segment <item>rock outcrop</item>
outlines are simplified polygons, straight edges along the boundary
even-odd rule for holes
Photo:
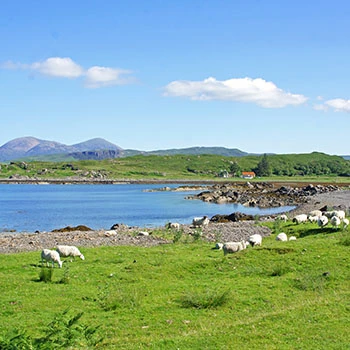
[[[307,202],[310,196],[323,193],[335,191],[339,190],[339,187],[334,185],[315,185],[310,184],[306,186],[302,187],[283,186],[275,188],[274,184],[265,182],[257,183],[250,183],[248,182],[243,184],[217,184],[198,194],[186,197],[188,199],[199,199],[206,202],[221,203],[234,203],[241,204],[248,207],[257,207],[264,208],[294,205]]]

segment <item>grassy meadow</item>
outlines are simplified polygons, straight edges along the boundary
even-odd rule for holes
[[[287,223],[269,223],[273,235],[263,239],[263,247],[255,247],[224,257],[223,252],[212,248],[216,246],[197,237],[186,237],[180,233],[157,232],[167,236],[172,243],[149,248],[128,246],[81,248],[86,260],[65,261],[62,269],[42,267],[39,262],[40,252],[34,252],[0,255],[1,306],[0,319],[0,349],[93,349],[317,349],[350,349],[350,335],[348,331],[350,306],[350,232],[344,229],[318,228],[313,224],[297,224]],[[275,235],[282,231],[298,237],[296,241],[276,242]]]

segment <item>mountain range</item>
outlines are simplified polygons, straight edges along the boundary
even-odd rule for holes
[[[55,141],[41,140],[34,137],[24,137],[11,140],[0,147],[0,161],[8,161],[25,158],[31,158],[61,154],[66,156],[70,156],[74,158],[74,154],[77,156],[86,152],[93,152],[105,150],[111,151],[115,157],[119,156],[122,150],[120,147],[101,138],[96,138],[83,142],[72,145],[66,145]]]
[[[17,160],[38,160],[55,161],[78,160],[95,159],[99,160],[109,158],[116,158],[137,155],[164,155],[187,154],[216,154],[225,156],[240,157],[245,156],[250,154],[237,149],[232,149],[221,147],[195,147],[178,149],[158,150],[149,152],[130,149],[124,149],[102,138],[96,138],[72,145],[68,145],[53,141],[43,140],[31,136],[13,139],[0,147],[0,161],[5,162]]]
[[[164,155],[187,154],[197,155],[202,154],[213,154],[232,157],[242,157],[250,155],[260,155],[255,153],[248,153],[235,148],[232,149],[223,147],[195,147],[175,149],[157,150],[148,152],[144,151],[129,149],[124,149],[102,138],[96,138],[72,145],[68,145],[53,141],[43,140],[31,136],[13,139],[0,147],[0,162],[5,162],[17,160],[32,160],[55,161],[82,160],[87,160],[91,159],[100,160],[110,158],[117,158],[138,155]],[[350,156],[341,156],[346,159],[350,161]]]

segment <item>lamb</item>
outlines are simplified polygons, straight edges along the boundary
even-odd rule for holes
[[[77,247],[73,246],[62,245],[58,245],[56,248],[56,250],[59,254],[59,255],[63,257],[67,257],[70,256],[74,258],[77,256],[81,258],[83,260],[85,260],[85,258],[83,254],[81,253]]]
[[[246,249],[246,242],[244,241],[240,241],[242,242],[228,242],[224,243],[223,248],[222,247],[225,256],[228,254],[230,254]]]
[[[308,218],[306,214],[298,214],[300,215],[296,215],[293,219],[292,221],[297,224],[298,224],[302,223],[307,222]]]
[[[324,215],[323,215],[320,217],[319,218],[317,222],[319,227],[323,227],[327,225],[328,223],[328,218]]]
[[[208,225],[210,220],[209,219],[207,216],[202,216],[204,217],[197,217],[193,218],[192,225],[195,227],[206,226]]]
[[[255,234],[251,235],[248,239],[249,244],[250,244],[254,247],[256,245],[257,245],[261,246],[262,242],[262,236],[259,234]]]
[[[297,239],[296,236],[290,236],[289,239],[289,241],[293,241]]]
[[[62,261],[60,260],[60,256],[58,252],[54,250],[47,249],[43,249],[41,253],[41,262],[43,263],[45,259],[47,266],[50,261],[52,263],[52,267],[54,267],[54,263],[56,262],[58,264],[59,268],[62,268]]]
[[[280,233],[276,236],[276,240],[279,241],[288,241],[288,237],[287,237],[286,233],[282,232]]]
[[[337,216],[333,216],[330,220],[331,225],[335,228],[338,228],[336,227],[340,226],[341,222],[340,218]]]

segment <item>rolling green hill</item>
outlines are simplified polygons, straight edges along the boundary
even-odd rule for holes
[[[1,165],[0,178],[18,177],[37,178],[43,179],[71,177],[83,179],[146,179],[169,180],[173,179],[184,180],[218,179],[222,174],[227,173],[229,177],[236,178],[240,176],[241,171],[254,171],[259,175],[259,165],[264,156],[228,157],[208,154],[206,155],[175,155],[163,156],[151,155],[146,157],[142,155],[122,158],[108,159],[99,161],[95,160],[90,160],[55,162],[38,161],[30,162],[19,161]],[[350,162],[339,156],[332,156],[315,152],[307,154],[270,155],[266,156],[269,168],[268,176],[272,178],[285,177],[311,177],[324,176],[332,177],[336,176],[349,177],[350,173]]]

